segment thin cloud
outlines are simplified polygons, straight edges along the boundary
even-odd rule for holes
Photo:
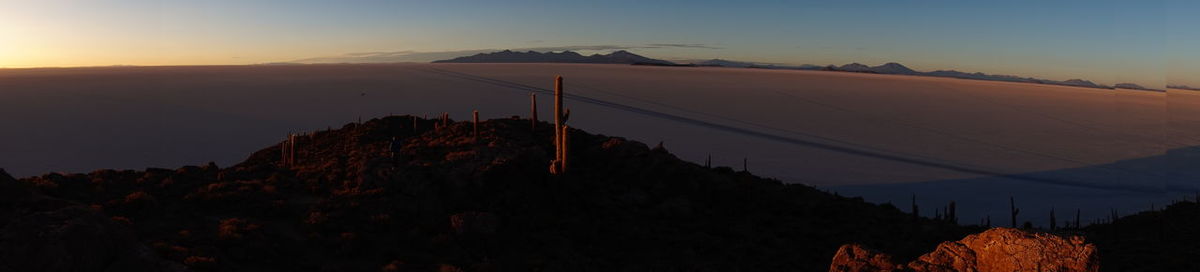
[[[541,47],[510,49],[514,51],[536,51],[540,52],[551,51],[573,51],[588,50],[592,51],[607,50],[624,50],[646,48],[650,48],[650,47],[643,46],[611,45],[577,45],[573,46]]]
[[[703,44],[692,44],[670,43],[657,43],[655,44],[648,44],[648,48],[662,48],[666,47],[683,48],[710,49],[724,49],[720,47],[711,46]]]

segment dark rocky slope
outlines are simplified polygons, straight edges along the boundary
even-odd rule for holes
[[[1194,201],[1180,201],[1161,209],[1142,212],[1122,217],[1111,222],[1088,226],[1084,229],[1090,241],[1095,243],[1100,254],[1102,271],[1200,271],[1200,206]],[[1200,201],[1200,192],[1195,198]]]
[[[0,271],[182,271],[185,267],[161,259],[139,241],[124,220],[113,220],[97,211],[98,206],[89,206],[76,202],[50,197],[34,192],[27,185],[19,183],[0,169]]]
[[[571,131],[569,173],[561,176],[549,176],[547,166],[552,153],[550,124],[542,123],[534,133],[528,120],[491,120],[480,123],[480,140],[472,139],[470,122],[458,122],[434,131],[435,120],[416,120],[408,116],[383,118],[298,138],[296,166],[280,167],[281,149],[278,145],[256,152],[243,163],[225,169],[213,165],[139,171],[101,170],[86,174],[52,174],[20,180],[22,184],[49,196],[83,204],[78,218],[92,218],[105,227],[119,221],[153,254],[196,270],[308,271],[449,270],[481,271],[498,270],[593,271],[635,270],[764,271],[824,271],[840,244],[855,243],[890,252],[901,262],[933,249],[941,241],[959,239],[971,231],[948,223],[913,218],[889,205],[879,206],[829,194],[807,186],[786,184],[726,168],[710,169],[678,159],[665,150],[614,137]],[[399,138],[404,150],[394,161],[386,152],[393,136]],[[96,246],[85,249],[118,253],[135,246],[118,244],[119,251]]]

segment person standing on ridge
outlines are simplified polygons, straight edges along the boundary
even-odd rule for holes
[[[395,162],[399,160],[401,151],[402,151],[403,145],[401,141],[398,137],[392,136],[389,146],[389,151],[391,159]]]

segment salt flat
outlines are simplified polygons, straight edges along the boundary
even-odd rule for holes
[[[563,75],[567,92],[579,96],[567,101],[573,127],[665,146],[679,157],[700,163],[710,154],[715,165],[741,169],[744,157],[752,173],[828,188],[880,202],[907,199],[913,184],[973,180],[1001,174],[1017,175],[1016,181],[987,184],[1045,192],[1044,185],[1065,192],[1097,191],[1071,197],[1090,199],[1113,192],[1140,195],[1123,201],[1127,207],[1148,206],[1147,200],[1166,199],[1166,194],[1155,195],[1154,188],[1166,188],[1162,174],[1178,168],[1157,168],[1158,163],[1121,163],[1162,157],[1176,160],[1161,165],[1187,165],[1195,157],[1167,152],[1200,145],[1200,96],[1189,91],[1147,92],[909,76],[810,71],[578,64],[342,64],[328,65],[120,67],[0,70],[0,166],[19,177],[56,171],[81,172],[104,168],[135,169],[215,162],[223,167],[236,163],[255,150],[278,142],[290,131],[310,131],[389,114],[435,115],[447,111],[454,119],[467,120],[474,109],[487,119],[528,114],[528,93],[536,88],[550,89],[554,75]],[[1100,169],[1083,173],[1056,174],[1050,183],[1020,178],[1021,174],[1054,172],[1069,169]],[[991,195],[970,196],[990,204],[1022,190],[1004,191],[988,186]],[[550,96],[540,94],[541,120],[549,120]],[[963,200],[963,195],[946,195],[944,199],[931,195],[928,201]],[[1195,188],[1196,182],[1178,178],[1179,188]],[[1053,205],[1062,194],[1036,197]],[[1094,182],[1094,175],[1111,177]]]

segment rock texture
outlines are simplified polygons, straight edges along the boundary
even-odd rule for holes
[[[1008,228],[994,228],[985,232],[968,236],[961,240],[941,243],[934,251],[920,257],[904,266],[897,266],[892,264],[888,255],[875,252],[857,245],[845,245],[839,249],[833,260],[829,271],[976,271],[980,272],[1043,271],[1099,271],[1099,261],[1095,246],[1085,243],[1082,237],[1063,238],[1052,234],[1034,233]]]
[[[901,268],[892,262],[892,256],[866,248],[858,244],[848,244],[840,247],[835,255],[829,271],[856,272],[885,271],[894,271]]]
[[[34,193],[0,169],[0,271],[183,271],[183,266],[163,261],[149,249],[141,244],[130,229],[119,222],[83,205]]]

